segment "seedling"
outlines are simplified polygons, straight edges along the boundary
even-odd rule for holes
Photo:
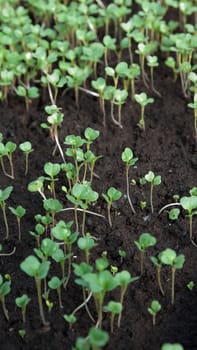
[[[103,114],[103,126],[106,127],[106,115],[105,106],[104,91],[106,86],[106,82],[104,78],[100,77],[96,79],[98,80],[92,80],[91,83],[94,89],[98,91],[100,103],[100,107]]]
[[[9,278],[7,281],[3,281],[3,277],[0,273],[0,300],[2,307],[3,312],[5,317],[7,321],[9,321],[9,317],[7,307],[6,309],[5,299],[6,295],[8,295],[10,293],[11,289],[11,281]]]
[[[126,165],[126,180],[127,196],[129,204],[133,213],[135,214],[136,212],[131,201],[129,187],[129,168],[133,166],[134,166],[138,159],[139,158],[134,158],[133,151],[128,147],[126,147],[122,153],[122,160]]]
[[[109,336],[107,332],[102,330],[102,329],[96,327],[92,327],[89,331],[88,336],[89,342],[92,348],[92,350],[99,350],[105,346],[108,342],[109,338]]]
[[[145,118],[144,120],[145,106],[147,106],[149,104],[154,102],[154,99],[152,98],[148,98],[146,93],[144,92],[143,92],[139,94],[135,94],[134,97],[135,101],[140,105],[141,109],[141,116],[138,124],[139,128],[145,131]]]
[[[23,340],[26,335],[26,330],[24,329],[19,329],[18,332],[19,335]]]
[[[25,294],[24,293],[21,297],[17,297],[15,300],[16,305],[21,309],[23,323],[27,322],[26,321],[26,310],[27,306],[31,299]]]
[[[17,147],[15,143],[11,141],[8,141],[5,145],[5,154],[8,158],[10,166],[10,176],[8,176],[12,179],[14,179],[14,174],[13,157],[13,153],[15,152],[16,148]]]
[[[159,175],[156,176],[154,173],[155,172],[150,171],[143,177],[145,178],[140,179],[140,183],[143,185],[147,183],[145,182],[149,182],[150,184],[150,202],[151,210],[152,214],[154,212],[153,203],[153,190],[154,186],[158,186],[161,182],[161,176]]]
[[[107,194],[102,194],[103,198],[106,200],[107,204],[108,220],[110,227],[112,227],[111,212],[111,207],[113,202],[119,200],[121,198],[122,194],[122,193],[115,188],[114,187],[110,187],[107,191]]]
[[[45,199],[43,202],[43,206],[46,212],[51,215],[52,219],[52,225],[54,228],[55,222],[55,217],[56,213],[57,213],[61,211],[63,207],[61,203],[57,199],[49,198],[50,199]]]
[[[2,210],[3,214],[4,221],[6,229],[6,237],[4,238],[8,239],[9,237],[9,229],[7,220],[6,209],[6,201],[10,196],[10,195],[13,190],[13,186],[9,186],[4,189],[5,190],[0,190],[0,206]]]
[[[121,263],[122,263],[126,256],[126,252],[123,250],[119,250],[118,252],[119,254]]]
[[[76,315],[75,317],[73,314],[64,314],[63,317],[65,321],[69,323],[69,328],[72,329],[72,325],[77,321]]]
[[[153,300],[151,303],[150,307],[148,308],[148,312],[152,315],[153,325],[154,327],[156,323],[156,317],[157,313],[161,310],[161,304],[157,301],[159,300]]]
[[[21,218],[25,215],[26,211],[26,209],[20,205],[15,208],[11,207],[9,207],[10,211],[16,216],[18,227],[18,239],[21,240]]]
[[[159,253],[158,258],[156,257],[151,256],[150,259],[155,266],[157,271],[157,280],[159,288],[160,291],[162,295],[165,295],[162,285],[161,280],[161,273],[162,263],[160,259],[160,255]]]
[[[171,267],[171,302],[172,306],[174,304],[175,296],[175,274],[177,269],[182,269],[185,261],[185,256],[182,254],[181,254],[177,256],[175,251],[173,249],[167,248],[165,250],[160,253],[160,259],[163,264],[170,265]]]
[[[195,138],[197,142],[197,92],[194,93],[193,102],[189,103],[188,106],[189,107],[192,109],[193,109],[194,113],[194,124]]]
[[[181,344],[177,343],[165,343],[164,345],[163,343],[161,350],[184,350],[183,346]]]
[[[85,254],[86,261],[89,265],[89,261],[90,251],[91,249],[96,246],[94,239],[94,238],[91,237],[90,233],[86,233],[85,237],[80,237],[77,242],[78,247],[82,250],[84,250]]]
[[[188,197],[183,197],[180,199],[180,203],[184,210],[185,209],[187,211],[189,219],[189,234],[191,242],[193,242],[193,216],[196,215],[197,215],[197,210],[194,209],[197,209],[197,196],[195,195],[191,195]]]
[[[159,57],[155,56],[148,55],[147,58],[147,63],[150,68],[151,83],[151,87],[154,93],[160,97],[161,97],[161,94],[155,89],[154,82],[154,68],[159,66],[158,59],[158,58]]]
[[[156,243],[156,238],[149,233],[142,233],[139,238],[139,241],[134,241],[135,244],[140,252],[140,268],[141,276],[143,275],[144,267],[144,255],[146,250],[150,247],[155,245]]]
[[[113,301],[109,301],[109,303],[105,306],[104,307],[104,311],[109,312],[111,313],[110,318],[110,330],[112,334],[114,330],[114,319],[116,314],[120,314],[122,311],[123,307],[121,303]]]
[[[55,163],[47,162],[49,163],[45,163],[44,168],[44,172],[50,177],[45,177],[46,180],[50,181],[50,185],[49,187],[52,193],[54,198],[56,198],[55,187],[55,182],[59,181],[57,180],[59,179],[55,176],[58,175],[61,169],[61,167],[59,163]]]
[[[36,87],[28,87],[21,85],[19,85],[15,90],[17,95],[25,98],[25,104],[26,110],[28,113],[31,100],[39,97],[39,89]]]
[[[59,279],[59,277],[55,276],[54,276],[48,281],[48,285],[51,289],[55,289],[56,290],[58,295],[59,307],[62,308],[63,308],[62,300],[61,295],[61,287],[64,283],[65,282],[65,278],[63,279]]]
[[[192,281],[191,281],[187,284],[187,287],[191,292],[195,286],[195,283]]]
[[[27,175],[29,166],[29,155],[33,150],[31,142],[27,141],[24,142],[20,144],[19,143],[19,148],[25,155],[25,176]]]
[[[173,221],[178,219],[178,218],[180,214],[180,209],[178,208],[174,208],[170,210],[168,215],[170,220],[174,220]]]
[[[55,140],[56,144],[56,145],[53,152],[53,155],[56,150],[56,146],[58,148],[63,161],[65,164],[65,159],[63,151],[59,142],[58,131],[58,127],[60,127],[63,121],[63,117],[64,117],[63,113],[60,112],[60,107],[59,109],[56,105],[52,105],[50,106],[46,106],[45,109],[46,113],[50,116],[47,117],[47,120],[49,124],[45,123],[43,123],[42,122],[41,127],[45,129],[49,129],[52,140]]]
[[[44,326],[48,326],[49,324],[46,320],[45,318],[43,306],[42,297],[41,285],[41,281],[46,278],[47,275],[50,267],[50,263],[49,261],[45,261],[41,263],[35,256],[29,255],[20,265],[21,270],[27,274],[29,276],[34,278],[36,286],[38,300],[40,315],[41,320]]]
[[[35,231],[30,231],[30,234],[34,237],[35,237],[37,244],[38,249],[40,246],[40,240],[41,234],[42,236],[45,232],[45,227],[41,224],[39,223],[35,225]]]
[[[46,198],[44,192],[44,177],[39,177],[39,178],[33,181],[28,184],[28,191],[33,192],[39,192],[43,199],[46,200]]]

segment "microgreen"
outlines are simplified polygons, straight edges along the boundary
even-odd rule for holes
[[[17,95],[25,98],[25,104],[27,113],[28,112],[31,100],[39,97],[39,89],[36,87],[28,87],[21,85],[19,85],[15,90]]]
[[[146,183],[146,182],[150,183],[150,202],[151,210],[152,214],[154,212],[153,203],[153,190],[154,186],[158,186],[161,182],[161,176],[159,175],[155,175],[154,172],[150,171],[144,176],[144,177],[140,179],[140,182],[142,185]]]
[[[158,57],[154,55],[154,56],[149,55],[145,58],[147,58],[147,64],[150,68],[151,83],[151,87],[153,92],[160,97],[161,97],[161,94],[155,89],[154,82],[154,68],[159,66],[158,59]]]
[[[37,178],[39,179],[34,180],[28,184],[28,191],[33,192],[39,192],[43,199],[45,200],[46,198],[44,194],[44,178],[43,176],[41,177]]]
[[[165,294],[163,288],[161,281],[161,273],[162,263],[160,259],[160,254],[158,254],[158,257],[151,256],[150,259],[155,266],[157,271],[157,280],[159,288],[160,291],[163,296]]]
[[[135,245],[136,245],[140,252],[140,269],[141,275],[143,275],[144,267],[144,255],[146,250],[150,247],[155,245],[156,243],[156,238],[149,233],[142,233],[139,238],[139,241],[134,241]]]
[[[92,80],[91,83],[92,87],[96,90],[97,90],[99,95],[100,107],[103,114],[103,126],[106,127],[106,115],[105,106],[104,91],[106,86],[106,82],[104,78],[100,77],[96,79],[98,80]]]
[[[18,239],[21,240],[21,219],[25,214],[26,213],[26,209],[20,205],[15,208],[11,207],[9,207],[10,211],[16,216],[18,227]]]
[[[111,316],[110,314],[110,329],[111,333],[113,333],[114,327],[114,319],[116,314],[120,314],[121,313],[123,308],[121,303],[113,301],[109,301],[107,305],[105,306],[104,307],[104,311],[109,312],[110,312]]]
[[[45,227],[41,224],[39,223],[35,225],[35,231],[30,231],[30,234],[34,237],[35,237],[37,243],[38,249],[40,246],[40,239],[41,235],[43,235],[45,231]]]
[[[180,203],[183,209],[187,211],[189,219],[189,232],[190,240],[193,241],[193,230],[192,226],[193,222],[193,216],[197,214],[197,196],[195,195],[191,195],[188,197],[183,197],[180,199]]]
[[[0,188],[0,206],[2,210],[3,214],[4,221],[6,229],[6,239],[10,238],[9,237],[9,229],[7,220],[6,209],[6,201],[10,196],[10,195],[13,190],[13,186],[10,186],[6,187],[6,188],[2,190]]]
[[[25,175],[27,175],[29,166],[29,155],[33,150],[31,142],[27,141],[24,142],[20,144],[19,143],[19,148],[25,155]]]
[[[121,114],[122,109],[122,105],[126,103],[126,100],[128,96],[128,94],[127,90],[123,89],[115,89],[113,99],[114,104],[118,106],[118,123],[122,129],[122,112]]]
[[[195,286],[195,283],[193,281],[189,281],[191,282],[188,282],[187,287],[191,292]]]
[[[107,203],[108,220],[110,227],[112,227],[111,212],[111,207],[113,202],[119,200],[121,198],[122,194],[122,193],[115,188],[114,187],[110,187],[107,191],[107,193],[106,194],[102,194],[103,197]]]
[[[168,215],[169,217],[169,219],[173,220],[177,220],[179,216],[180,212],[180,209],[178,208],[174,208],[170,210]]]
[[[153,300],[151,303],[150,307],[148,308],[148,312],[152,315],[153,321],[153,326],[155,326],[156,322],[156,317],[157,313],[161,310],[161,305],[158,300]]]
[[[94,239],[94,237],[93,239],[89,233],[86,233],[85,237],[80,237],[77,242],[78,247],[82,250],[84,250],[85,254],[86,262],[89,263],[90,250],[94,247],[96,246]]]
[[[177,269],[182,269],[185,261],[185,257],[183,254],[177,255],[175,251],[173,249],[167,248],[165,250],[160,253],[160,259],[163,264],[170,265],[171,267],[171,304],[174,304],[175,296],[175,274]]]
[[[31,299],[27,296],[29,295],[24,294],[21,296],[16,298],[15,301],[16,305],[20,308],[22,313],[22,318],[24,324],[26,321],[26,310],[27,306]]]
[[[50,189],[52,193],[54,198],[56,198],[55,187],[55,182],[58,181],[58,178],[56,178],[56,175],[58,175],[61,169],[60,165],[59,163],[55,163],[47,162],[44,166],[44,172],[50,177],[45,177],[46,180],[50,181]]]
[[[101,329],[96,327],[92,327],[89,331],[88,336],[89,341],[92,348],[92,350],[99,350],[105,346],[108,342],[109,338],[109,336],[107,332]]]
[[[59,307],[62,308],[63,308],[62,300],[61,295],[61,287],[64,283],[65,282],[65,278],[63,279],[58,278],[60,277],[54,276],[48,281],[48,285],[51,289],[55,289],[56,290],[58,295]]]
[[[124,260],[126,256],[126,251],[119,249],[118,253],[120,257],[121,263],[123,262],[123,258]]]
[[[145,121],[144,117],[145,107],[146,106],[149,104],[154,102],[154,99],[152,98],[148,98],[146,93],[145,92],[141,92],[143,93],[135,94],[134,97],[135,101],[140,105],[141,109],[141,116],[138,125],[144,132],[145,130]]]
[[[6,307],[5,300],[6,295],[10,293],[11,291],[11,280],[3,280],[3,277],[0,273],[0,300],[2,307],[3,312],[6,319],[8,322],[9,318],[8,311]]]
[[[14,142],[10,141],[8,141],[5,145],[5,154],[8,158],[10,166],[10,178],[14,179],[14,173],[13,158],[13,154],[15,151],[17,146]]]
[[[161,350],[184,350],[183,346],[181,344],[177,343],[166,343],[162,345]]]
[[[138,276],[134,277],[131,277],[130,273],[128,271],[124,270],[120,272],[117,272],[115,276],[114,277],[116,282],[119,287],[120,285],[120,304],[123,305],[125,294],[127,290],[129,284],[139,279],[139,277]],[[120,324],[122,316],[122,312],[120,312],[118,318],[118,329],[120,326]]]
[[[43,206],[46,212],[51,215],[52,219],[52,224],[54,227],[55,223],[55,217],[56,213],[57,213],[62,210],[63,207],[59,200],[53,198],[50,198],[43,200]]]
[[[194,110],[194,124],[195,138],[197,141],[197,92],[194,92],[193,101],[194,102],[189,103],[188,106],[189,107]]]
[[[41,284],[42,279],[46,278],[47,275],[50,267],[50,262],[48,261],[40,262],[35,256],[31,255],[26,258],[25,259],[20,265],[21,270],[24,272],[29,276],[34,278],[36,286],[39,308],[41,320],[44,326],[48,326],[48,323],[45,318],[44,312],[42,299]]]
[[[133,213],[135,214],[136,212],[131,201],[129,187],[129,168],[132,166],[134,166],[138,159],[139,158],[134,158],[133,151],[128,147],[126,147],[122,153],[122,160],[126,165],[126,180],[127,196],[129,204]]]

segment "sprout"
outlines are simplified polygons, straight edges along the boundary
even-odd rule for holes
[[[26,321],[26,310],[27,306],[31,299],[25,294],[24,293],[21,297],[17,297],[15,300],[16,305],[20,308],[22,313],[22,318],[24,324]]]
[[[113,202],[119,200],[121,198],[122,194],[122,193],[115,188],[114,187],[110,187],[107,191],[107,194],[102,194],[103,198],[106,200],[107,204],[108,220],[110,227],[112,227],[111,212],[111,207]]]
[[[29,162],[29,155],[33,150],[31,142],[27,141],[24,142],[19,145],[19,149],[25,154],[25,176],[26,176],[28,172]]]
[[[134,241],[135,245],[136,245],[140,252],[140,269],[141,275],[143,275],[144,265],[144,254],[146,250],[150,247],[155,245],[156,243],[156,238],[149,233],[142,233],[139,238],[139,241]]]
[[[9,207],[10,211],[16,216],[18,227],[18,239],[21,240],[21,218],[25,215],[26,211],[26,209],[20,205],[15,208],[11,207]]]
[[[154,102],[154,99],[152,98],[148,98],[146,93],[144,92],[143,92],[139,94],[135,94],[134,97],[135,101],[140,105],[141,109],[141,116],[138,125],[144,132],[145,130],[145,120],[144,118],[145,106],[149,104]]]
[[[151,210],[152,214],[154,212],[153,203],[153,190],[154,186],[158,186],[161,182],[161,176],[159,175],[156,176],[154,173],[155,172],[149,171],[141,180],[140,178],[140,182],[143,186],[146,182],[149,182],[150,184],[150,200]]]
[[[161,304],[157,301],[159,300],[154,300],[151,302],[151,306],[148,308],[148,312],[152,315],[153,319],[153,326],[155,326],[156,322],[156,317],[157,313],[161,310]]]

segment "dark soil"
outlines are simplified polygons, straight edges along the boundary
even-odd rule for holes
[[[155,76],[155,85],[162,95],[162,99],[154,95],[155,103],[146,108],[146,132],[142,132],[138,127],[140,111],[136,104],[130,103],[123,107],[122,130],[112,123],[108,108],[106,130],[102,125],[102,113],[100,112],[98,100],[82,92],[80,94],[80,109],[77,113],[72,90],[59,98],[57,104],[62,107],[65,117],[60,133],[60,139],[63,145],[64,137],[70,134],[83,135],[85,128],[90,127],[100,131],[100,136],[93,146],[95,153],[103,156],[96,164],[95,170],[99,178],[94,179],[93,188],[99,192],[100,198],[93,210],[106,216],[106,204],[100,195],[112,185],[126,194],[125,175],[125,168],[121,158],[121,153],[126,146],[131,148],[139,160],[130,172],[130,179],[136,179],[136,186],[131,186],[131,195],[137,214],[133,216],[125,196],[112,209],[113,226],[111,230],[106,220],[88,216],[85,229],[98,239],[98,245],[91,257],[92,262],[106,250],[111,265],[118,266],[119,270],[126,269],[134,276],[139,275],[139,255],[134,243],[142,232],[149,232],[157,238],[157,245],[149,249],[145,258],[145,272],[142,278],[130,285],[126,295],[122,320],[120,329],[116,329],[105,349],[130,350],[159,350],[164,342],[178,342],[183,344],[185,350],[197,350],[196,326],[197,322],[197,300],[196,287],[191,291],[186,287],[189,281],[196,281],[196,249],[189,240],[188,219],[183,211],[178,221],[169,221],[167,211],[158,216],[158,210],[171,201],[173,194],[188,195],[190,189],[196,185],[197,149],[193,133],[193,114],[187,107],[188,102],[183,98],[180,88],[180,81],[173,82],[171,74],[165,67],[160,67]],[[15,255],[0,258],[1,275],[10,274],[12,281],[11,293],[5,299],[10,319],[8,323],[0,313],[1,332],[0,336],[1,350],[20,350],[71,349],[78,336],[85,336],[92,325],[84,309],[77,313],[78,320],[71,331],[62,316],[66,313],[71,313],[82,301],[81,288],[75,284],[73,275],[67,290],[62,293],[64,309],[59,311],[55,292],[50,294],[50,300],[54,301],[54,306],[50,314],[46,314],[50,324],[50,329],[44,329],[40,322],[34,281],[20,270],[19,265],[28,255],[32,254],[36,244],[29,232],[35,228],[34,214],[44,213],[40,196],[27,191],[27,184],[43,174],[44,163],[48,161],[56,162],[61,160],[57,152],[52,158],[53,143],[48,134],[40,127],[40,123],[46,121],[44,106],[50,102],[42,98],[33,102],[28,115],[26,114],[23,101],[10,95],[8,106],[1,104],[0,108],[1,122],[0,132],[4,134],[4,140],[19,143],[28,140],[32,142],[34,151],[30,156],[30,170],[28,176],[24,177],[24,159],[19,148],[14,155],[15,180],[11,180],[0,172],[1,189],[13,184],[14,190],[6,205],[15,207],[20,204],[26,208],[27,212],[22,222],[22,242],[18,241],[18,229],[13,215],[7,210],[10,232],[9,241],[4,241],[5,231],[2,215],[1,216],[1,241],[4,252],[9,252],[16,246]],[[183,270],[178,270],[176,275],[175,304],[172,308],[170,301],[170,271],[167,267],[163,269],[162,278],[166,293],[164,297],[159,293],[156,281],[156,271],[149,258],[167,247],[185,255],[186,260]],[[138,180],[150,170],[161,175],[162,184],[154,189],[154,214],[150,216],[149,197],[149,187],[140,185]],[[26,292],[32,300],[27,309],[27,323],[22,325],[20,310],[15,306],[15,298]],[[162,305],[162,309],[158,315],[155,328],[152,324],[152,320],[147,310],[153,299],[158,299]],[[63,176],[60,176],[59,195],[65,207],[69,207],[69,203],[62,197],[61,186],[65,184]],[[126,258],[122,264],[118,253],[119,248],[126,251]],[[109,318],[105,314],[103,328],[109,331]],[[74,247],[75,262],[80,262],[82,257]],[[18,329],[26,329],[26,335],[23,340],[18,334]],[[197,222],[194,217],[194,238],[197,242]],[[72,220],[74,213],[70,212],[63,217],[64,220]],[[147,200],[147,209],[140,209],[141,200]],[[138,82],[137,91],[145,91],[142,83]],[[112,294],[112,299],[119,297],[116,292]],[[94,305],[90,303],[94,315]],[[52,267],[50,276],[54,275]]]

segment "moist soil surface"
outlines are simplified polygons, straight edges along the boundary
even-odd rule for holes
[[[105,349],[130,350],[159,350],[164,342],[178,342],[183,344],[185,350],[197,350],[196,326],[197,322],[197,301],[196,286],[191,292],[187,287],[188,282],[192,281],[196,282],[196,248],[190,241],[188,219],[183,211],[177,221],[169,220],[167,210],[157,214],[163,206],[173,201],[172,196],[176,194],[189,196],[189,190],[196,185],[197,155],[197,147],[194,136],[192,111],[188,109],[187,103],[182,94],[179,81],[174,82],[171,72],[163,65],[155,73],[155,86],[163,97],[159,98],[149,91],[146,92],[155,98],[154,104],[148,105],[145,111],[146,132],[140,130],[137,124],[139,120],[140,110],[136,103],[128,102],[122,109],[123,130],[116,126],[111,119],[109,106],[107,106],[107,124],[105,129],[102,124],[102,115],[97,98],[80,91],[80,110],[76,109],[73,91],[60,94],[57,105],[61,107],[64,114],[64,121],[58,135],[63,146],[64,137],[71,134],[83,136],[85,128],[90,127],[100,131],[100,135],[93,145],[93,152],[103,157],[97,161],[95,168],[96,175],[93,181],[93,189],[99,192],[99,201],[90,209],[107,217],[106,204],[101,194],[113,185],[125,195],[112,208],[113,228],[109,226],[107,219],[88,215],[86,222],[86,232],[90,232],[97,240],[98,245],[91,253],[92,264],[105,250],[112,266],[117,266],[119,271],[127,269],[133,276],[138,276],[140,272],[139,253],[134,243],[143,232],[149,232],[157,238],[156,246],[149,248],[145,257],[145,270],[142,277],[129,285],[125,298],[123,314],[120,329],[116,327]],[[36,292],[34,281],[19,269],[20,264],[28,255],[32,254],[37,242],[28,232],[34,230],[35,223],[34,215],[40,213],[44,215],[42,199],[38,193],[27,192],[27,184],[44,174],[43,167],[46,162],[62,162],[58,152],[52,157],[54,144],[47,131],[41,128],[40,124],[46,121],[45,105],[50,104],[44,94],[31,104],[29,113],[25,113],[24,100],[9,95],[8,105],[0,104],[1,128],[5,141],[13,141],[18,145],[26,140],[31,140],[34,150],[30,155],[29,173],[24,177],[24,156],[18,147],[13,158],[16,179],[12,180],[0,173],[1,189],[9,185],[15,186],[7,204],[7,213],[10,233],[9,239],[5,240],[5,227],[1,213],[1,242],[4,253],[8,253],[16,246],[16,251],[12,256],[1,257],[0,270],[2,275],[11,274],[11,293],[6,296],[6,304],[9,314],[9,321],[5,320],[2,311],[0,315],[1,330],[0,335],[0,350],[17,350],[71,349],[78,336],[86,336],[92,323],[83,308],[77,314],[77,321],[71,329],[62,317],[65,313],[70,314],[82,301],[81,287],[75,284],[73,274],[66,290],[62,290],[63,310],[59,309],[55,291],[50,293],[50,300],[55,303],[50,313],[45,308],[46,316],[50,323],[50,327],[45,329],[40,322]],[[164,267],[162,271],[162,281],[165,291],[165,296],[161,295],[157,285],[155,268],[149,259],[151,255],[156,255],[165,248],[172,248],[179,254],[185,254],[185,262],[183,270],[177,270],[175,285],[175,305],[171,305],[170,299],[171,277],[169,268]],[[135,179],[137,184],[130,186],[131,198],[136,211],[136,216],[131,211],[126,196],[125,167],[121,159],[121,154],[125,147],[130,147],[139,159],[135,167],[130,169],[130,180]],[[151,214],[149,202],[149,185],[141,186],[139,180],[150,170],[161,176],[162,183],[153,190],[154,213]],[[18,227],[14,216],[8,211],[8,206],[15,207],[19,204],[26,208],[26,216],[21,220],[22,240],[18,241]],[[27,308],[27,321],[23,325],[20,311],[15,305],[15,297],[26,294],[32,299]],[[152,319],[147,309],[153,299],[158,299],[163,307],[157,316],[155,327],[152,324]],[[64,175],[60,175],[57,187],[57,196],[66,208],[70,206],[61,190],[61,185],[67,185]],[[58,215],[56,219],[74,220],[73,212],[69,211],[64,214]],[[74,247],[74,262],[81,262],[84,256]],[[103,329],[109,331],[109,314],[104,314]],[[126,251],[126,257],[122,263],[118,253],[120,249]],[[197,243],[197,222],[194,217],[193,232]],[[140,80],[136,86],[137,91],[146,91]],[[26,329],[26,336],[22,339],[17,332],[21,329]],[[58,269],[52,266],[49,277],[59,273]],[[119,293],[115,291],[110,294],[111,298],[118,300]],[[139,201],[147,201],[146,209],[141,209]],[[94,303],[90,301],[89,306],[96,318]],[[46,191],[46,195],[50,198],[50,193]],[[7,162],[6,169],[10,169]]]

